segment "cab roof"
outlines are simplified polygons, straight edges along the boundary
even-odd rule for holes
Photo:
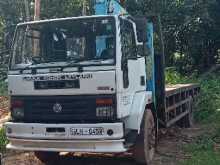
[[[94,18],[98,18],[102,17],[104,18],[108,17],[112,17],[116,18],[118,16],[116,15],[94,15],[90,16],[84,16],[72,17],[60,18],[50,19],[35,21],[26,22],[22,23],[19,23],[18,26],[26,25],[39,24],[43,23],[56,22],[68,20],[72,20],[83,19]]]

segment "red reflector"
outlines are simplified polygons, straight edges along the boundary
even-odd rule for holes
[[[99,105],[112,105],[113,104],[113,100],[111,99],[96,99],[96,104]]]
[[[14,108],[22,108],[24,106],[24,102],[19,100],[16,100],[11,102],[11,107]]]

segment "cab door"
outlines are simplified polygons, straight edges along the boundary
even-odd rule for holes
[[[135,94],[141,91],[146,91],[146,83],[145,58],[138,55],[137,50],[137,42],[135,32],[135,28],[134,24],[131,20],[125,19],[120,19],[120,27],[121,49],[121,83],[119,96],[120,104],[119,102],[120,108],[119,112],[120,111],[122,113],[118,114],[122,117],[125,117],[130,114],[131,107]]]

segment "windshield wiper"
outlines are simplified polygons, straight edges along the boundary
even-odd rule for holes
[[[36,64],[34,63],[32,63],[28,65],[21,69],[21,73],[22,72],[25,70],[30,69],[34,69],[30,67]]]
[[[69,62],[68,63],[66,66],[63,67],[68,67],[77,65],[77,63],[86,61],[95,62],[102,62],[107,60],[111,60],[107,58],[90,59],[86,58],[82,58],[80,59],[74,59]]]
[[[41,59],[38,57],[33,57],[32,60],[33,62],[30,64],[21,69],[21,72],[24,72],[24,70],[31,69],[31,70],[34,69],[30,67],[37,64],[41,61],[38,61]],[[38,60],[37,61],[37,59],[38,59]]]
[[[91,61],[102,61],[111,60],[111,58],[107,58],[101,57],[100,58],[96,58]]]
[[[28,65],[23,68],[21,68],[21,72],[24,72],[24,70],[28,70],[28,69],[32,70],[36,68],[34,66],[34,68],[30,66],[39,65],[46,64],[44,65],[50,64],[55,62],[43,63],[36,63],[34,62],[32,63]]]

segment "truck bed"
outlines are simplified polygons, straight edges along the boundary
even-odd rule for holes
[[[192,95],[198,94],[199,91],[198,91],[200,87],[199,86],[198,84],[177,84],[175,85],[167,85],[166,88],[166,96],[169,97],[169,96],[177,94],[183,92],[187,92],[187,91],[191,92],[191,96]]]
[[[163,116],[160,119],[161,124],[165,126],[166,127],[168,127],[174,124],[185,116],[189,114],[191,110],[190,107],[196,99],[200,91],[200,88],[198,84],[178,84],[176,85],[168,85],[166,86],[165,95],[166,95],[165,102],[165,108],[161,114],[163,114],[159,116]]]

